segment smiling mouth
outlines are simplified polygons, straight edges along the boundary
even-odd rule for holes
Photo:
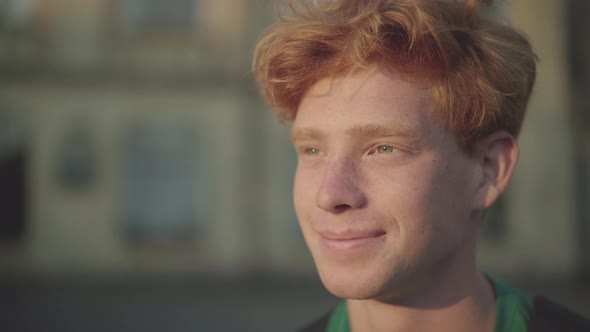
[[[320,237],[320,246],[331,251],[344,251],[359,250],[364,248],[368,248],[381,242],[385,239],[386,232],[382,231],[373,231],[371,232],[353,232],[331,233],[327,232],[323,233],[319,233]]]

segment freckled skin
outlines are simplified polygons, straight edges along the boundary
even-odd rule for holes
[[[474,199],[481,175],[479,164],[461,150],[451,132],[440,127],[427,90],[405,80],[399,75],[374,68],[344,78],[323,80],[315,84],[302,100],[293,124],[292,132],[310,128],[319,132],[322,136],[292,139],[299,157],[294,184],[294,204],[301,228],[322,280],[328,290],[337,296],[349,299],[381,299],[391,302],[409,302],[435,286],[441,276],[460,275],[466,270],[475,270],[475,243],[478,217],[474,211]],[[339,233],[352,230],[384,232],[383,239],[361,249],[344,252],[331,251],[321,245],[321,232]],[[391,129],[392,135],[351,135],[351,129],[360,126],[380,126]]]

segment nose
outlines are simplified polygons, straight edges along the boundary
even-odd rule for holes
[[[316,202],[317,206],[326,211],[335,214],[339,214],[352,209],[356,209],[364,207],[367,202],[366,196],[360,188],[357,173],[353,165],[342,163],[335,163],[326,169],[319,189],[316,196]]]

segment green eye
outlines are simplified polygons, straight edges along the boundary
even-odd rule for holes
[[[380,153],[389,153],[394,152],[395,149],[391,146],[382,145],[377,147],[377,152]]]
[[[319,149],[315,148],[307,148],[309,149],[305,149],[304,153],[307,155],[318,155],[319,153]]]

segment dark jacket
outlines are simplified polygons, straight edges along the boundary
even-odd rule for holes
[[[528,328],[528,332],[590,332],[590,320],[583,317],[566,308],[543,297],[535,296],[533,299],[533,306],[529,317]],[[330,312],[299,331],[300,332],[325,332],[331,312]]]

